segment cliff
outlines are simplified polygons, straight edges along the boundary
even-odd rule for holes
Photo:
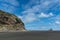
[[[24,24],[21,19],[20,19],[16,16],[13,14],[9,14],[11,13],[5,12],[0,10],[0,31],[20,31],[25,30]]]

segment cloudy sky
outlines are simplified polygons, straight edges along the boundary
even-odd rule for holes
[[[60,0],[0,0],[0,9],[10,13],[12,13],[16,15],[20,18],[22,19],[22,20],[25,24],[25,28],[28,30],[48,30],[52,28],[54,30],[60,30]]]

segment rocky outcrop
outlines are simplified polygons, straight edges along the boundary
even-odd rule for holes
[[[21,19],[20,19],[16,16],[13,14],[8,13],[0,10],[0,31],[20,31],[25,30],[24,24]]]

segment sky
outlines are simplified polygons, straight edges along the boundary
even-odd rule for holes
[[[50,30],[51,29],[56,30],[60,30],[60,0],[0,0],[0,10],[1,10],[14,14],[20,18],[24,23],[25,24],[25,28],[28,30]]]

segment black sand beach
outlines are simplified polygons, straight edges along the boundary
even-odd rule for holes
[[[0,40],[60,40],[60,32],[56,31],[54,32],[42,31],[31,31],[29,32],[1,32],[0,35]]]

